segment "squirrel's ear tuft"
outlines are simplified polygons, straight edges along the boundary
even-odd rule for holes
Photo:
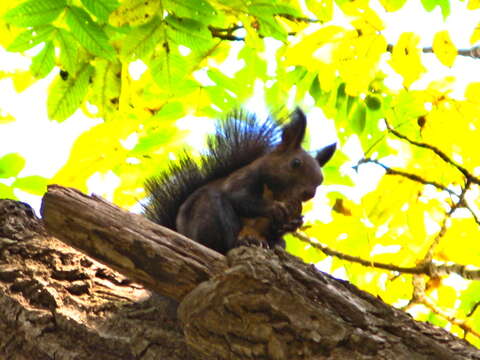
[[[305,135],[306,126],[307,124],[306,120],[306,116],[300,108],[296,108],[291,116],[291,120],[288,124],[283,127],[281,144],[279,145],[280,149],[284,151],[297,149],[301,147],[301,144]]]
[[[320,167],[323,167],[332,157],[336,149],[336,142],[332,144],[327,146],[320,150],[315,157]]]

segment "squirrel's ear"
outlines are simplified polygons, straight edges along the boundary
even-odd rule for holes
[[[306,125],[306,116],[300,108],[296,108],[292,114],[290,123],[289,123],[283,127],[282,136],[282,140],[279,147],[282,151],[297,149],[301,147],[301,144],[305,135]]]
[[[330,160],[334,153],[336,149],[336,142],[332,144],[327,146],[320,150],[315,157],[320,167],[322,167]]]

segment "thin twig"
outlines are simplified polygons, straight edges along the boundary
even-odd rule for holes
[[[409,143],[418,147],[430,150],[443,160],[445,162],[453,166],[464,175],[465,178],[472,183],[480,185],[480,179],[474,176],[466,169],[446,155],[443,151],[432,145],[426,143],[420,142],[415,141],[393,129],[387,121],[385,121],[387,127],[390,132],[397,137],[408,142]]]
[[[480,269],[467,269],[467,265],[455,264],[436,264],[432,262],[426,263],[422,263],[414,267],[404,267],[363,259],[359,257],[346,254],[332,249],[325,245],[313,241],[305,235],[298,232],[296,232],[291,235],[302,241],[321,251],[327,255],[332,256],[368,267],[376,268],[405,274],[424,275],[431,277],[436,277],[445,276],[454,273],[466,279],[473,280],[480,280]]]
[[[467,321],[458,319],[455,316],[448,313],[435,304],[436,303],[425,294],[419,299],[419,303],[424,305],[433,312],[439,316],[443,318],[452,324],[457,326],[461,328],[464,332],[464,338],[469,333],[477,337],[480,337],[480,332],[477,331],[468,324],[467,325]]]
[[[467,182],[463,188],[459,198],[451,207],[449,211],[446,214],[442,222],[440,230],[435,237],[427,252],[423,261],[425,263],[430,263],[433,257],[435,249],[438,245],[445,234],[447,230],[447,223],[450,218],[455,211],[464,203],[464,199],[465,195],[469,188],[471,183],[468,179]]]
[[[386,172],[386,174],[391,175],[395,175],[407,178],[413,181],[426,185],[430,185],[436,188],[449,193],[450,194],[458,197],[459,195],[452,190],[441,184],[435,181],[425,179],[418,175],[410,173],[405,172],[401,170],[391,168],[387,166],[379,161],[375,159],[368,158],[364,158],[359,161],[357,165],[368,163],[372,163],[382,167]]]
[[[474,59],[480,59],[480,46],[476,46],[468,49],[459,49],[457,50],[457,54],[461,56],[470,57]],[[431,47],[425,47],[420,50],[424,53],[434,53],[433,48]],[[392,44],[388,44],[387,47],[387,51],[391,53],[392,52],[393,52],[394,45]]]

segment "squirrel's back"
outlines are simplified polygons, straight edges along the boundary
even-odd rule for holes
[[[215,180],[220,179],[247,165],[271,151],[280,140],[281,134],[281,122],[270,117],[265,120],[259,120],[255,115],[242,111],[235,111],[222,120],[217,121],[216,125],[215,134],[208,137],[206,150],[197,160],[185,151],[178,161],[172,161],[167,170],[147,180],[145,184],[146,192],[149,198],[149,202],[145,207],[145,215],[151,220],[176,231],[176,217],[182,203],[197,189]]]

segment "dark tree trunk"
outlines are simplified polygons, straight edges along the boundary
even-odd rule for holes
[[[53,359],[59,360],[82,359],[114,360],[123,359],[170,359],[181,360],[193,358],[187,349],[182,331],[176,316],[177,303],[167,298],[152,294],[141,286],[46,234],[42,223],[37,219],[28,205],[8,200],[0,200],[0,359],[22,360]]]
[[[412,320],[409,316],[349,284],[335,279],[281,250],[274,251],[252,248],[237,248],[225,257],[196,244],[176,233],[156,225],[137,215],[130,214],[98,198],[89,197],[70,189],[51,187],[44,199],[43,216],[48,234],[53,235],[122,273],[122,275],[80,253],[47,234],[42,222],[36,219],[27,205],[7,200],[0,201],[0,356],[7,359],[232,359],[406,359],[480,359],[480,351],[442,329]],[[138,283],[159,294],[153,295]]]

